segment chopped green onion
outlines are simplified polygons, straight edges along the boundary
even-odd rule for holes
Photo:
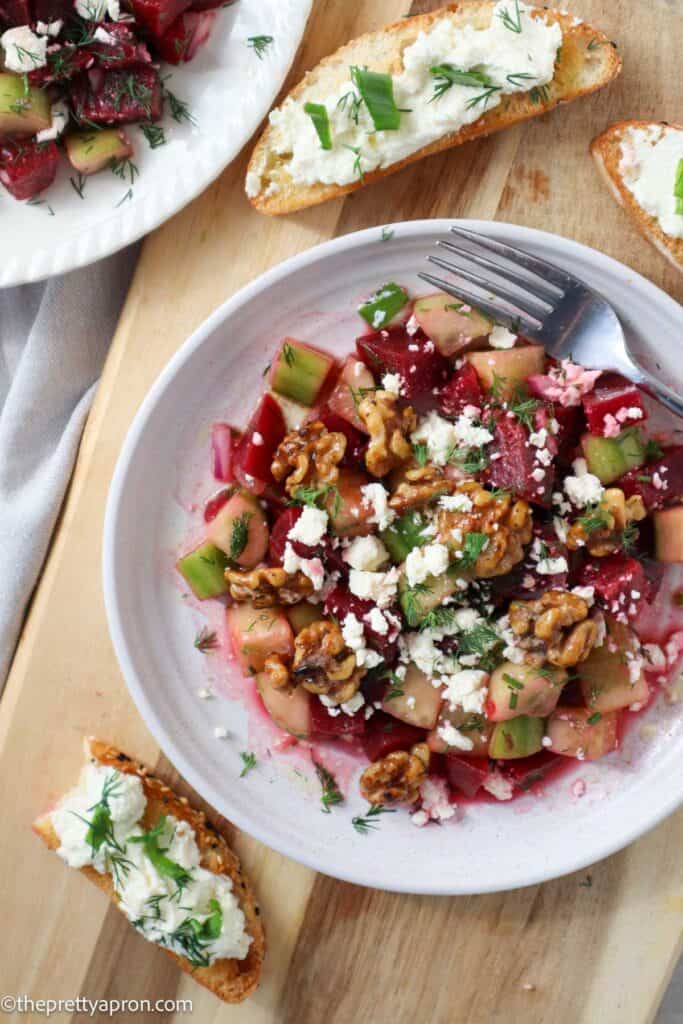
[[[400,112],[396,105],[393,94],[393,81],[390,75],[371,71],[357,67],[351,67],[351,78],[366,105],[376,131],[397,130],[400,126]]]
[[[391,281],[384,285],[364,303],[358,307],[358,312],[374,330],[379,330],[392,320],[408,301],[408,295],[396,284]]]
[[[676,214],[683,215],[683,158],[678,160],[674,189],[674,195],[676,199]]]
[[[309,103],[304,104],[304,110],[311,118],[323,150],[331,150],[332,146],[329,119],[326,107],[323,104]]]

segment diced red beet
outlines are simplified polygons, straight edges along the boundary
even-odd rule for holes
[[[280,565],[282,564],[287,537],[287,535],[301,515],[303,509],[298,506],[289,506],[283,510],[274,523],[270,534],[269,549],[269,556],[273,564]]]
[[[74,5],[72,0],[33,0],[32,6],[33,10],[33,20],[47,23],[58,20],[66,20],[72,13]]]
[[[158,73],[151,65],[138,64],[126,69],[106,69],[94,68],[74,81],[71,97],[75,115],[78,120],[98,124],[111,124],[158,120],[162,113],[162,88]]]
[[[434,406],[434,391],[442,386],[448,378],[449,364],[420,329],[413,335],[408,334],[405,327],[396,327],[362,336],[356,342],[357,353],[375,375],[380,377],[385,373],[397,373],[401,377],[404,396],[419,412]]]
[[[232,467],[232,463],[234,444],[234,431],[227,423],[214,423],[211,428],[211,440],[213,475],[218,480],[225,482],[232,482],[234,478]]]
[[[567,766],[567,758],[545,750],[525,758],[497,762],[498,766],[505,776],[511,780],[516,790],[527,791],[546,779],[562,768]]]
[[[28,0],[0,0],[0,23],[4,22],[9,26],[20,26],[29,24],[32,19]]]
[[[483,784],[490,772],[488,759],[484,758],[477,759],[473,758],[467,758],[453,754],[447,754],[444,759],[447,780],[452,787],[458,790],[468,797],[474,797]]]
[[[59,150],[54,142],[42,143],[31,141],[6,141],[0,145],[0,182],[17,200],[26,200],[35,196],[51,185],[55,178],[59,157]]]
[[[315,418],[321,421],[329,431],[343,433],[347,440],[346,450],[340,464],[349,468],[356,468],[362,460],[368,445],[368,439],[357,430],[346,420],[330,410],[324,410],[315,414]]]
[[[121,22],[109,22],[100,26],[112,38],[112,42],[94,41],[89,47],[90,51],[95,55],[100,66],[107,68],[111,67],[121,69],[151,62],[151,58],[145,43],[138,40],[134,32],[128,24]]]
[[[441,391],[438,400],[440,411],[446,416],[456,419],[467,405],[481,407],[483,399],[483,393],[478,375],[471,363],[465,362],[461,368],[456,371]]]
[[[517,419],[502,413],[497,417],[494,429],[494,442],[490,449],[494,453],[500,453],[500,457],[492,460],[488,471],[490,483],[503,490],[507,490],[538,505],[549,507],[554,475],[553,466],[540,466],[535,457],[536,449],[528,444],[529,433],[526,427]],[[537,480],[531,475],[538,469],[545,470],[545,475],[541,480]]]
[[[287,432],[281,407],[271,394],[265,393],[260,400],[234,453],[233,470],[240,483],[255,494],[262,493],[266,486],[274,483],[270,467],[275,451]]]
[[[397,630],[390,629],[386,635],[379,634],[369,626],[366,618],[372,610],[374,606],[373,602],[359,598],[343,587],[337,586],[330,593],[325,602],[324,610],[326,615],[333,615],[341,624],[349,613],[354,614],[359,621],[363,622],[365,634],[368,645],[382,655],[388,665],[395,661],[397,653]]]
[[[155,38],[154,44],[156,51],[161,58],[171,64],[175,65],[191,61],[198,50],[208,39],[211,33],[217,13],[213,10],[204,11],[187,11],[182,14],[171,24],[163,35]]]
[[[556,437],[558,448],[558,460],[564,463],[571,463],[575,451],[586,428],[585,415],[582,406],[564,407],[556,404],[553,408],[553,414],[559,425],[559,431]]]
[[[341,711],[335,715],[330,715],[327,708],[323,705],[319,699],[315,698],[311,701],[311,732],[314,737],[325,737],[330,739],[352,735],[362,735],[365,731],[366,722],[362,707],[355,715],[349,715]]]
[[[189,9],[192,11],[205,11],[215,9],[219,7],[225,7],[237,1],[235,0],[193,0]]]
[[[641,602],[647,602],[652,595],[653,588],[640,562],[623,552],[585,562],[578,573],[579,585],[594,587],[596,603],[613,614],[623,613],[631,618],[637,615]],[[634,593],[640,596],[634,597]]]
[[[366,723],[366,728],[362,741],[363,748],[370,761],[378,760],[397,750],[409,750],[414,745],[424,741],[426,735],[425,731],[405,723],[383,712],[376,711]]]
[[[220,510],[227,502],[234,492],[234,488],[229,487],[222,489],[212,496],[206,503],[204,509],[204,521],[208,523],[214,519]]]
[[[191,0],[129,0],[137,23],[157,38],[162,37],[171,24],[185,11],[189,8]]]
[[[590,433],[601,436],[616,436],[624,428],[635,423],[642,423],[647,417],[647,412],[643,403],[640,390],[637,386],[618,373],[605,371],[600,377],[591,392],[583,397],[582,402],[585,412]],[[633,410],[638,411],[640,415],[626,415]]]
[[[33,86],[41,87],[54,82],[62,82],[73,78],[94,65],[95,59],[92,53],[87,49],[66,43],[62,45],[55,44],[55,49],[50,49],[47,54],[47,63],[42,67],[33,70],[28,73],[29,83]]]
[[[648,510],[660,508],[669,503],[683,501],[683,445],[677,445],[664,450],[662,457],[641,467],[631,470],[617,481],[613,486],[621,488],[627,498],[633,495],[640,495]]]

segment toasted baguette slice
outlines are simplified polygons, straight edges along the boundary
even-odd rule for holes
[[[89,738],[85,743],[86,759],[93,758],[101,764],[110,766],[121,772],[138,775],[142,783],[147,802],[142,824],[147,827],[153,826],[162,814],[170,814],[186,822],[194,829],[201,856],[201,866],[210,871],[230,877],[235,895],[245,916],[247,930],[252,939],[247,956],[244,960],[230,959],[217,960],[209,967],[194,967],[183,957],[160,947],[182,969],[224,1001],[231,1003],[241,1002],[255,990],[259,982],[265,949],[264,933],[253,891],[242,873],[238,859],[228,846],[224,838],[206,823],[205,815],[189,807],[185,798],[179,797],[161,781],[149,775],[143,765],[134,763],[129,757],[104,742]],[[61,843],[52,825],[50,814],[46,814],[35,820],[33,828],[50,849],[56,849]],[[109,875],[100,873],[90,866],[79,869],[113,901],[118,901]]]
[[[448,134],[394,164],[365,174],[363,180],[344,185],[302,185],[293,182],[288,172],[287,157],[278,155],[272,148],[273,128],[266,127],[255,147],[247,172],[247,181],[261,178],[260,190],[249,199],[260,212],[271,215],[287,214],[356,191],[365,184],[371,184],[424,157],[503,129],[516,123],[544,113],[563,103],[593,92],[607,84],[621,71],[621,61],[614,46],[604,35],[570,15],[551,10],[538,10],[534,15],[560,24],[564,36],[553,80],[543,90],[504,95],[500,104],[471,124]],[[429,30],[435,21],[447,16],[458,26],[489,27],[495,5],[494,0],[477,0],[471,3],[454,4],[427,14],[403,19],[378,31],[368,33],[350,42],[320,62],[290,93],[288,98],[304,102],[319,102],[348,80],[349,66],[366,66],[375,71],[393,74],[401,73],[403,50],[414,43],[421,32]]]
[[[612,125],[591,142],[591,152],[604,179],[617,201],[627,210],[641,234],[650,242],[679,270],[683,270],[683,238],[674,238],[663,231],[657,219],[645,211],[625,183],[620,169],[621,153],[621,143],[625,133],[631,128],[656,128],[664,124],[673,129],[683,132],[683,125],[646,121],[623,121]]]

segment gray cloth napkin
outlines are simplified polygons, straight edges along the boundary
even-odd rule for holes
[[[45,282],[0,291],[0,693],[7,674],[29,600],[44,561],[77,452],[80,437],[137,258],[137,245],[88,268]]]

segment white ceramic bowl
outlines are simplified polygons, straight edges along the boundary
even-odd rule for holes
[[[207,675],[234,685],[240,674],[234,667],[196,652],[192,640],[203,619],[197,608],[184,600],[172,565],[188,531],[187,503],[199,504],[212,487],[198,488],[197,480],[208,477],[208,426],[217,418],[243,424],[262,387],[262,372],[282,335],[291,334],[343,354],[350,349],[360,326],[354,309],[357,299],[387,279],[396,279],[419,293],[425,290],[415,275],[437,238],[445,236],[451,221],[419,221],[395,225],[392,239],[382,243],[380,227],[342,237],[298,255],[260,277],[217,310],[182,347],[157,380],[134,420],[119,460],[108,501],[104,546],[104,586],[110,629],[121,667],[138,709],[166,754],[194,788],[224,815],[271,847],[322,872],[368,886],[417,893],[480,893],[536,883],[581,868],[621,848],[672,812],[683,800],[681,711],[661,700],[643,718],[656,724],[657,732],[645,742],[640,727],[633,729],[620,753],[561,777],[541,799],[528,795],[510,804],[470,806],[459,822],[417,829],[404,812],[384,816],[377,831],[359,836],[350,819],[366,808],[352,782],[346,804],[322,815],[317,782],[303,783],[287,764],[288,754],[259,759],[257,767],[241,780],[239,752],[253,747],[243,706],[222,696],[206,702],[196,696]],[[612,302],[637,347],[669,339],[672,347],[683,336],[683,312],[678,304],[628,268],[588,248],[549,234],[507,224],[469,222],[474,228],[538,253],[583,277]],[[212,735],[215,724],[227,726],[230,736],[221,742]],[[571,788],[578,777],[585,782],[586,794],[578,799]]]
[[[167,88],[187,104],[195,123],[173,121],[167,108],[162,122],[168,142],[152,151],[137,126],[124,126],[136,149],[133,159],[139,170],[130,198],[125,199],[130,184],[106,170],[86,180],[81,199],[68,180],[76,176],[62,156],[56,181],[41,197],[39,206],[16,201],[0,186],[0,217],[3,238],[11,240],[0,262],[0,287],[20,284],[73,270],[110,254],[150,232],[201,193],[242,149],[267,113],[286,76],[303,35],[313,0],[238,0],[232,7],[220,9],[210,38],[191,63],[177,67],[161,65]],[[248,43],[249,37],[271,35],[274,41],[260,60]]]

